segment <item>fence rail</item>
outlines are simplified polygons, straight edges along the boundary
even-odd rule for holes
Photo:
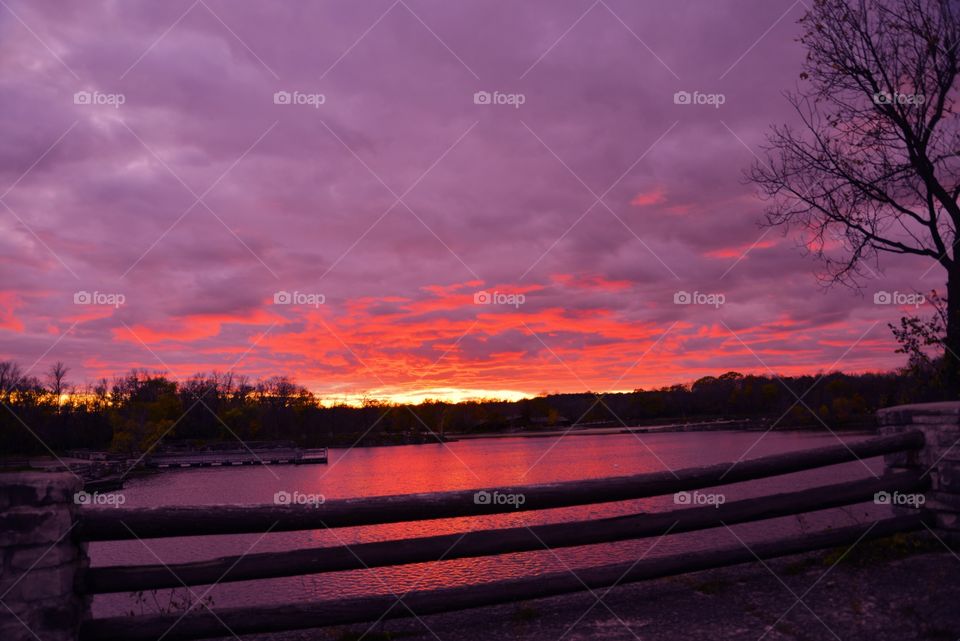
[[[718,507],[709,506],[600,519],[479,531],[351,545],[232,556],[190,563],[102,567],[89,569],[84,580],[88,593],[117,592],[207,584],[360,569],[434,561],[442,556],[446,560],[539,550],[628,540],[662,535],[666,531],[680,533],[849,505],[873,499],[876,492],[921,492],[929,487],[929,479],[916,472],[904,472],[883,477],[731,502]]]
[[[718,506],[694,507],[609,518],[487,530],[369,543],[225,557],[173,565],[89,567],[80,579],[80,590],[86,594],[133,591],[361,569],[614,542],[756,521],[869,501],[878,492],[922,492],[930,488],[929,476],[915,469],[897,473],[731,502]],[[203,506],[121,509],[85,507],[79,511],[75,537],[91,541],[320,529],[482,515],[631,500],[748,481],[924,448],[923,433],[912,431],[845,444],[706,467],[594,480],[498,488],[498,492],[524,495],[522,505],[474,501],[474,490],[330,501],[318,506]],[[800,553],[923,528],[927,516],[917,511],[881,521],[752,545],[749,550],[741,545],[577,570],[577,576],[562,572],[469,586],[407,593],[400,608],[394,596],[373,596],[295,605],[231,608],[176,614],[88,619],[81,626],[82,641],[121,641],[195,639],[222,636],[227,628],[238,634],[310,628],[404,616],[415,610],[420,615],[549,596]]]
[[[237,634],[272,632],[338,625],[410,616],[409,612],[416,612],[418,616],[559,595],[710,569],[824,549],[921,529],[924,521],[920,514],[885,519],[872,524],[860,525],[753,545],[749,548],[738,546],[600,566],[576,571],[576,576],[564,570],[535,577],[463,587],[412,592],[403,597],[403,606],[398,606],[397,597],[383,596],[344,599],[306,604],[252,608],[226,608],[197,614],[107,618],[88,620],[81,626],[80,641],[154,641],[161,637],[170,641],[222,637],[230,630]]]

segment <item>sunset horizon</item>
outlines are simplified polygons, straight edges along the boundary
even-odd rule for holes
[[[235,370],[256,378],[289,375],[322,398],[450,398],[647,388],[684,383],[728,370],[792,375],[822,371],[891,371],[906,364],[886,324],[930,307],[875,297],[943,291],[941,273],[910,257],[865,267],[860,291],[818,286],[805,234],[759,226],[765,204],[743,177],[773,123],[794,118],[781,93],[799,84],[802,49],[794,38],[803,7],[757,4],[756,11],[647,12],[606,5],[557,7],[556,26],[517,21],[495,29],[497,4],[472,34],[456,12],[432,7],[428,19],[406,2],[341,9],[330,38],[291,39],[278,50],[273,32],[298,29],[295,14],[276,13],[269,21],[252,7],[232,9],[227,19],[211,3],[154,8],[147,15],[119,9],[99,17],[124,23],[131,34],[106,46],[78,29],[83,13],[49,11],[43,3],[5,12],[8,102],[25,116],[6,138],[3,234],[6,279],[0,291],[0,354],[37,374],[63,360],[77,385],[142,367],[181,379],[202,372]],[[681,20],[704,41],[680,45],[656,24]],[[502,44],[492,56],[486,38]]]

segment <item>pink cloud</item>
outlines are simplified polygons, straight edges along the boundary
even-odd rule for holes
[[[766,367],[729,332],[728,326],[770,367],[783,372],[813,371],[833,364],[854,370],[889,368],[901,364],[885,326],[903,312],[842,290],[820,291],[796,238],[759,237],[763,205],[741,179],[769,124],[792,118],[781,94],[804,55],[795,40],[801,5],[790,10],[762,0],[709,3],[610,3],[620,20],[599,8],[588,13],[569,3],[409,2],[423,24],[399,5],[380,18],[389,5],[314,2],[272,7],[212,0],[180,17],[186,6],[135,1],[69,8],[57,2],[13,0],[11,6],[36,35],[14,20],[0,21],[0,95],[8,116],[0,123],[0,193],[14,214],[0,207],[0,359],[68,361],[77,381],[137,367],[169,368],[179,375],[234,366],[255,376],[289,373],[318,390],[404,390],[425,386],[522,391],[651,387],[733,369],[764,372]],[[874,289],[909,291],[942,286],[942,274],[914,261],[891,262]],[[672,103],[675,91],[714,85],[728,97],[721,110]],[[127,301],[120,307],[73,305],[74,291],[122,292]],[[727,302],[718,309],[673,304],[677,291],[723,293]],[[318,308],[272,305],[277,290],[324,295]],[[475,91],[525,94],[522,107],[473,104]],[[124,94],[122,107],[73,104],[79,90]],[[472,296],[479,290],[524,295],[523,305],[475,305]],[[274,104],[275,91],[323,93],[321,106]],[[350,46],[376,20],[371,37]],[[39,36],[60,58],[37,45]],[[873,324],[872,334],[848,349]]]

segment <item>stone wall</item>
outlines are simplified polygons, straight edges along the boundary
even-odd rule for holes
[[[0,638],[4,641],[72,641],[76,639],[79,622],[88,612],[88,603],[76,594],[75,585],[79,572],[88,564],[84,546],[73,541],[71,534],[74,524],[74,495],[81,490],[81,481],[71,473],[22,472],[0,474]]]
[[[881,426],[881,433],[888,434],[908,430],[918,430],[924,433],[926,441],[925,447],[918,451],[885,456],[887,467],[917,469],[930,477],[932,484],[923,507],[933,514],[937,531],[943,538],[955,544],[960,543],[960,402],[942,402],[891,407],[878,411],[878,420]]]

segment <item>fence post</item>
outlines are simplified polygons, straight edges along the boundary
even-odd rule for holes
[[[904,405],[882,409],[878,413],[878,421],[881,426],[881,433],[888,434],[910,430],[919,430],[925,435],[924,449],[885,455],[886,468],[913,468],[929,476],[931,480],[931,487],[925,496],[924,508],[934,516],[936,533],[952,545],[960,544],[960,402],[950,402]]]
[[[89,603],[76,589],[78,575],[88,562],[84,545],[74,541],[71,535],[75,522],[75,494],[82,489],[80,479],[69,473],[19,472],[0,474],[0,640],[9,641],[76,641],[81,620],[87,615]]]

